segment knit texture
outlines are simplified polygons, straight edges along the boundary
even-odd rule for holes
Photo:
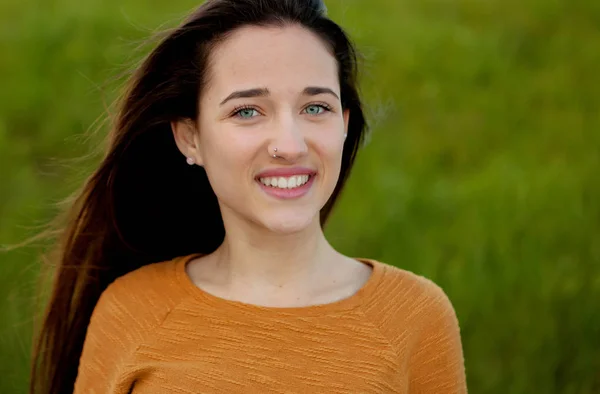
[[[146,266],[117,279],[102,293],[89,324],[75,384],[75,394],[178,393],[386,393],[435,394],[466,393],[465,370],[458,323],[453,307],[442,289],[428,279],[372,259],[356,259],[374,267],[370,277],[360,290],[350,297],[331,303],[312,306],[283,308],[258,306],[221,298],[197,288],[186,273],[186,263],[198,256],[190,255]]]

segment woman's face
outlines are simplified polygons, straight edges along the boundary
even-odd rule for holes
[[[280,233],[292,233],[318,223],[318,214],[331,195],[339,177],[343,147],[349,114],[342,110],[336,60],[317,36],[300,26],[276,27],[252,27],[240,28],[218,46],[211,54],[207,87],[201,94],[198,123],[199,131],[193,139],[194,143],[184,154],[194,157],[196,163],[205,167],[210,183],[218,198],[226,225],[241,220]],[[286,172],[268,174],[272,170]]]

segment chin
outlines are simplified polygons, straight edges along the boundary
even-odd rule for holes
[[[298,214],[294,215],[282,215],[284,214],[263,220],[263,226],[271,231],[271,232],[279,234],[291,234],[300,232],[312,226],[316,219],[318,223],[318,214],[308,214],[302,215]]]

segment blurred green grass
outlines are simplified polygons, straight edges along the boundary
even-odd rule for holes
[[[469,388],[471,393],[600,393],[600,73],[600,2],[581,0],[419,0],[326,1],[332,17],[346,28],[356,40],[366,59],[362,85],[374,124],[373,135],[358,160],[349,185],[326,233],[334,245],[348,255],[372,257],[424,275],[439,283],[452,299],[461,323]],[[101,134],[87,139],[81,138],[115,96],[118,83],[106,81],[126,68],[137,55],[131,50],[158,27],[172,26],[198,2],[176,0],[155,4],[134,0],[85,1],[59,0],[48,2],[5,0],[0,4],[0,217],[0,244],[15,244],[55,214],[53,203],[72,191],[96,163],[92,160],[63,166],[62,161],[82,155],[101,140]],[[26,392],[38,248],[29,248],[3,254],[0,272],[0,393]]]

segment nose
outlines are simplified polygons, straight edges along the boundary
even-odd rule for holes
[[[278,160],[284,159],[290,162],[296,162],[308,154],[308,149],[299,119],[295,118],[291,113],[284,116],[280,116],[278,120],[274,124],[272,134],[273,136],[270,142],[268,151],[271,156],[276,155],[273,159]]]

